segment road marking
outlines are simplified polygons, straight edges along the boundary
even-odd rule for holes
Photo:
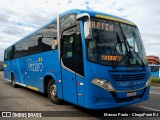
[[[154,92],[149,92],[152,94],[160,94],[160,93]]]
[[[143,106],[137,106],[143,108],[154,111],[160,111],[160,110],[156,109]]]
[[[3,80],[11,81],[12,80],[6,79]]]

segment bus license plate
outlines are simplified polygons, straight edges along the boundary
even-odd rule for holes
[[[127,92],[127,97],[131,97],[136,96],[136,92],[129,92],[128,94]]]

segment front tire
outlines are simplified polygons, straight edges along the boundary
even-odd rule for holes
[[[14,75],[11,77],[12,85],[15,89],[17,86],[15,82],[15,78]]]
[[[48,97],[52,103],[56,104],[60,104],[60,99],[58,99],[57,95],[57,91],[55,83],[54,83],[53,79],[51,79],[48,84],[48,85],[47,89]]]

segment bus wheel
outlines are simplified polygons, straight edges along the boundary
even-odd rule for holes
[[[48,94],[48,96],[51,102],[55,104],[60,104],[60,99],[58,99],[57,95],[57,91],[56,86],[53,80],[54,79],[51,79],[48,84],[47,90]]]
[[[17,86],[15,82],[15,78],[14,75],[11,77],[12,85],[15,89]]]

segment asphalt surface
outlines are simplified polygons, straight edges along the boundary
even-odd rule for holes
[[[108,120],[108,118],[102,118],[95,116],[95,111],[87,110],[75,105],[65,102],[63,104],[59,105],[52,104],[49,100],[46,95],[38,92],[33,91],[29,89],[23,87],[13,88],[11,82],[4,80],[3,76],[3,72],[0,72],[0,111],[47,111],[76,111],[83,116],[87,116],[85,117],[63,117],[63,115],[60,116],[62,117],[54,117],[54,118],[54,120],[57,119],[73,119],[77,120],[81,119],[86,120],[90,119],[93,120],[102,119],[106,119]],[[159,111],[159,115],[160,113],[160,87],[153,87],[152,85],[150,92],[150,99],[144,102],[136,104],[123,107],[115,108],[113,109],[109,109],[101,111],[96,111],[97,112],[117,111],[127,111],[132,113],[135,111],[147,111],[154,112]],[[125,120],[129,120],[133,119],[133,120],[137,119],[144,120],[159,120],[160,118],[160,117],[134,117],[110,117],[109,119],[113,120],[120,119]],[[49,119],[53,119],[53,118],[49,117],[46,118]]]

